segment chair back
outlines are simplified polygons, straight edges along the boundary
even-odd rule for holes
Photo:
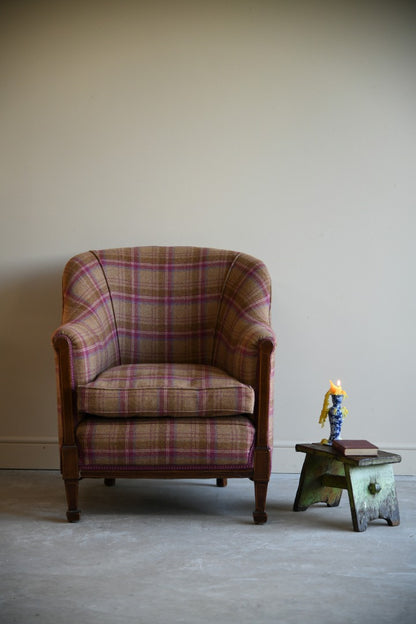
[[[74,316],[74,303],[101,317],[99,322],[107,324],[111,333],[116,333],[117,358],[119,364],[165,362],[211,364],[221,366],[232,350],[232,345],[225,341],[224,336],[232,334],[232,329],[238,330],[238,321],[243,316],[250,315],[257,321],[269,323],[270,285],[267,270],[260,261],[246,254],[218,249],[194,247],[149,247],[121,248],[87,252],[70,260],[64,272],[64,322]]]

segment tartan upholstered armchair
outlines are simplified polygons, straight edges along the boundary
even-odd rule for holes
[[[87,477],[104,478],[105,485],[113,485],[116,478],[216,478],[219,486],[225,486],[229,477],[246,477],[254,480],[255,498],[254,521],[259,524],[266,522],[265,504],[271,465],[272,429],[272,390],[274,337],[270,324],[270,277],[263,263],[248,255],[231,251],[192,247],[138,247],[85,252],[72,258],[65,267],[63,278],[63,323],[52,336],[56,354],[61,465],[68,507],[67,517],[70,522],[79,521],[78,496],[78,479]]]

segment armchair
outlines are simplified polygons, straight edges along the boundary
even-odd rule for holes
[[[229,477],[248,478],[254,481],[255,499],[254,522],[259,525],[267,521],[265,506],[271,467],[272,431],[272,391],[275,338],[270,325],[270,276],[262,262],[246,254],[231,251],[193,247],[135,247],[86,252],[73,257],[66,265],[63,276],[63,306],[62,323],[52,336],[56,359],[61,470],[65,485],[68,522],[79,521],[78,490],[80,477],[103,478],[106,485],[113,485],[116,478],[215,478],[219,486],[225,486]]]

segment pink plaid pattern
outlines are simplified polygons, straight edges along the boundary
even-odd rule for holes
[[[106,276],[112,297],[120,345],[121,363],[166,362],[211,364],[216,325],[223,285],[235,254],[227,251],[185,247],[137,247],[139,248],[118,249],[95,252]]]
[[[241,383],[218,368],[196,364],[131,364],[111,368],[101,374],[91,383],[78,386],[78,410],[82,412],[103,416],[145,416],[149,417],[162,416],[222,416],[246,413],[252,413],[254,409],[254,389]]]
[[[264,264],[260,261],[245,254],[238,254],[235,258],[224,285],[221,305],[219,309],[213,358],[213,364],[222,368],[242,382],[255,386],[257,370],[258,342],[264,339],[268,339],[274,342],[274,336],[270,325],[271,283],[269,274]]]
[[[53,336],[53,341],[62,336],[67,340],[71,348],[73,381],[74,387],[80,383],[85,383],[93,379],[101,372],[119,363],[119,351],[116,326],[110,296],[104,275],[94,256],[89,251],[70,260],[65,269],[63,277],[63,325],[57,329]]]
[[[83,253],[70,260],[65,268],[63,285],[64,293],[63,325],[55,332],[54,337],[65,336],[71,345],[74,387],[93,381],[98,375],[112,366],[127,364],[166,362],[207,364],[221,368],[245,384],[256,386],[257,346],[262,337],[275,340],[270,325],[270,278],[264,263],[246,254],[223,250],[189,247],[135,247]]]
[[[149,414],[147,410],[150,401],[152,415],[175,414],[176,418],[185,413],[188,418],[198,415],[249,413],[253,411],[253,393],[257,388],[258,342],[266,338],[274,342],[270,321],[270,278],[264,263],[248,255],[232,251],[191,247],[135,247],[86,252],[71,259],[65,268],[63,280],[63,322],[52,337],[54,342],[63,337],[70,346],[72,386],[80,411],[111,415]],[[200,376],[211,379],[209,384],[199,386],[193,397],[193,407],[189,398],[179,398],[179,390],[172,379],[152,388],[148,398],[137,380],[135,367],[161,365],[205,366],[207,370]],[[235,380],[235,385],[220,390],[210,373],[210,367],[214,367]],[[121,371],[131,371],[126,376],[117,374]],[[109,409],[105,406],[108,398],[111,405]],[[272,439],[270,418],[270,446]],[[158,413],[155,404],[162,409]]]
[[[252,468],[255,429],[248,417],[240,417],[208,419],[189,418],[129,419],[103,419],[90,417],[79,424],[76,433],[80,459],[80,467],[81,471],[113,468],[136,469],[226,469],[230,468],[241,469]]]

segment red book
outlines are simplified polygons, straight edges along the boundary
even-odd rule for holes
[[[376,456],[378,453],[378,447],[366,440],[344,440],[341,439],[337,440],[332,440],[332,447],[337,451],[346,456]]]

